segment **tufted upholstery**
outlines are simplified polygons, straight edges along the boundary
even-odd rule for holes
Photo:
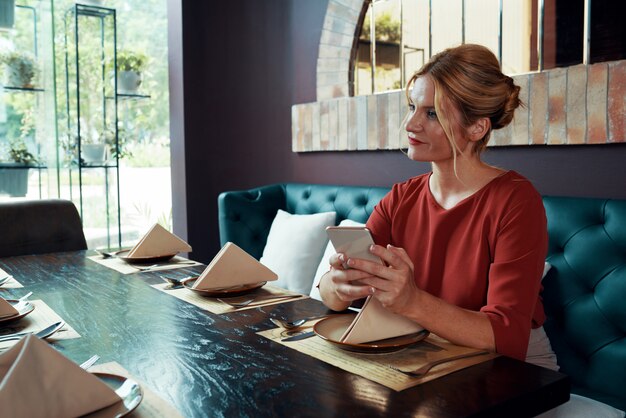
[[[548,221],[549,247],[547,261],[554,266],[545,278],[543,295],[548,318],[545,327],[559,360],[561,370],[571,376],[573,386],[572,391],[610,404],[622,410],[626,409],[626,201],[614,200],[556,197],[543,197]]]
[[[71,201],[56,199],[49,200],[24,201],[0,203],[0,257],[68,251],[82,250],[87,248],[80,217],[76,208]]]
[[[293,214],[310,214],[331,211],[337,212],[336,224],[347,218],[364,223],[371,213],[375,204],[388,192],[388,188],[319,185],[287,183],[270,185],[244,191],[223,192],[218,198],[219,222],[220,237],[222,245],[229,241],[235,243],[259,260],[265,246],[271,225],[278,209],[282,209]]]
[[[547,259],[553,266],[543,282],[545,307],[548,318],[545,327],[559,360],[561,371],[571,376],[573,384],[572,391],[626,411],[626,201],[576,198],[544,197],[550,241]],[[291,213],[306,214],[333,210],[337,212],[337,223],[346,218],[365,223],[375,205],[390,189],[380,188],[286,183],[271,185],[249,190],[222,193],[218,200],[220,234],[222,243],[232,241],[257,258],[261,256],[273,218],[279,208]]]

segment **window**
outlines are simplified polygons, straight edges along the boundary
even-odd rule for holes
[[[487,46],[499,57],[504,72],[511,75],[577,64],[622,59],[626,56],[626,28],[618,20],[626,11],[626,3],[603,0],[373,0],[365,2],[366,11],[360,29],[353,68],[354,95],[365,95],[397,89],[405,85],[406,80],[432,56],[446,48],[463,43],[477,43]]]

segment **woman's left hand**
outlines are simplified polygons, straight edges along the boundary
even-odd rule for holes
[[[415,283],[414,274],[414,264],[404,249],[388,245],[386,248],[378,245],[373,245],[370,249],[371,253],[381,258],[386,265],[377,264],[363,260],[353,259],[348,259],[348,266],[354,268],[368,272],[374,277],[363,279],[362,283],[371,286],[374,290],[373,295],[381,302],[383,306],[391,311],[405,316],[415,304],[415,299],[420,291]]]

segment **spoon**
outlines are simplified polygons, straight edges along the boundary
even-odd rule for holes
[[[60,321],[53,324],[41,330],[34,335],[40,339],[44,339],[49,337],[55,333],[66,324],[64,323],[66,322]],[[32,332],[22,332],[18,333],[0,336],[0,342],[2,342],[14,340],[18,340],[27,335],[32,334]]]
[[[163,289],[169,290],[181,288],[183,287],[183,285],[182,281],[186,280],[188,277],[181,278],[181,279],[177,278],[162,276],[160,276],[162,280],[170,284]]]
[[[330,316],[328,315],[321,315],[317,316],[312,316],[290,321],[283,320],[275,318],[269,318],[273,323],[278,326],[288,330],[298,328],[302,326],[309,321],[317,319],[321,319]]]

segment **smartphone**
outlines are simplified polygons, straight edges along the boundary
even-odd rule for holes
[[[366,227],[354,226],[350,227],[346,226],[330,226],[326,228],[327,234],[337,253],[344,253],[350,258],[358,258],[376,262],[382,265],[382,260],[377,256],[370,253],[369,248],[374,242],[370,232]]]

